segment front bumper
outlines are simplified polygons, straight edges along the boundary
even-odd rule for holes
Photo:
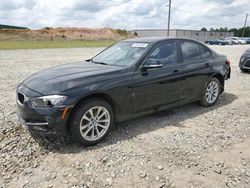
[[[55,132],[50,129],[49,126],[48,122],[28,122],[20,116],[18,116],[18,122],[24,127],[28,129],[30,129],[44,132],[45,133],[55,134]]]
[[[69,109],[67,114],[62,118],[62,115],[66,107],[67,106],[54,107],[38,108],[33,106],[31,102],[24,99],[21,103],[18,97],[20,93],[26,97],[31,97],[42,95],[24,86],[17,88],[17,96],[16,103],[18,111],[18,120],[20,124],[27,128],[31,130],[38,131],[45,134],[59,134],[66,135],[67,133],[67,122],[69,115]]]

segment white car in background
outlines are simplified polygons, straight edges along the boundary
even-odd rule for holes
[[[229,45],[233,45],[234,43],[233,39],[229,38],[225,38],[225,41],[227,41]]]
[[[233,42],[233,44],[246,44],[247,43],[246,40],[243,39],[238,37],[228,37],[227,39],[234,41]]]
[[[241,38],[239,38],[240,45],[241,44],[247,44],[247,41],[245,39]]]
[[[232,40],[233,44],[240,44],[239,38],[237,37],[229,37],[226,39]]]

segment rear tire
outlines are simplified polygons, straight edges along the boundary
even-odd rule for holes
[[[94,99],[89,99],[82,102],[74,111],[72,115],[71,119],[69,123],[69,127],[72,138],[74,139],[81,144],[85,146],[90,146],[95,145],[103,140],[109,133],[113,127],[114,125],[114,115],[113,110],[110,104],[103,100],[96,98],[92,98]]]
[[[217,101],[221,92],[220,93],[221,87],[220,81],[216,78],[210,78],[206,84],[205,83],[205,87],[204,87],[201,101],[200,101],[202,106],[207,107],[214,105]]]

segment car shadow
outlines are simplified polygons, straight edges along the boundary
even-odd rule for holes
[[[250,74],[250,70],[247,70],[243,72],[241,71],[242,74]]]
[[[118,124],[105,140],[99,144],[95,146],[89,147],[85,147],[81,146],[72,139],[68,137],[64,137],[39,135],[33,133],[31,134],[37,143],[46,150],[57,153],[78,153],[84,150],[95,150],[111,145],[118,143],[124,140],[128,140],[136,137],[140,135],[160,129],[165,127],[169,127],[173,126],[181,129],[186,127],[183,123],[185,120],[190,119],[208,112],[230,104],[238,98],[236,95],[229,93],[224,92],[221,96],[215,105],[207,108],[203,107],[196,103],[192,103],[171,109],[163,111],[148,115],[142,116],[138,118],[123,122]]]

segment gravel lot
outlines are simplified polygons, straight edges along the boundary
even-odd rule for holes
[[[220,98],[216,106],[209,108],[204,108],[195,103],[139,118],[119,124],[104,142],[95,147],[85,148],[81,147],[69,139],[49,137],[33,137],[16,122],[15,91],[16,85],[31,74],[44,68],[89,58],[101,50],[101,48],[59,49],[27,50],[18,50],[0,51],[0,148],[0,187],[105,187],[170,187],[250,187],[250,97],[250,74],[241,73],[238,67],[239,57],[249,45],[243,46],[212,46],[217,52],[226,54],[232,62],[232,78],[226,82],[225,92]]]

